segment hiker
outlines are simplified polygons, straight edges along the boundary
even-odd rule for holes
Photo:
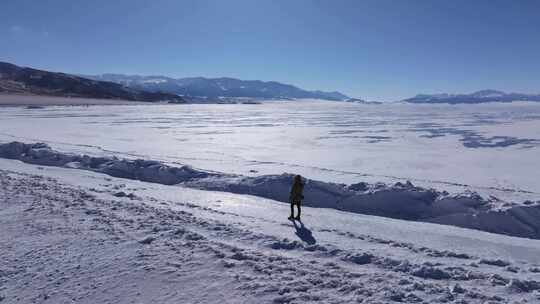
[[[301,200],[304,198],[303,193],[304,184],[302,182],[302,178],[300,175],[296,175],[294,178],[293,184],[290,193],[289,201],[290,203],[291,213],[288,219],[291,220],[295,219],[300,221],[301,209]],[[296,205],[298,210],[297,216],[295,218],[294,215],[294,205]]]

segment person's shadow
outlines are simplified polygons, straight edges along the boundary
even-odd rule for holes
[[[313,236],[311,230],[309,230],[301,221],[297,221],[301,224],[298,225],[296,220],[292,222],[296,230],[295,234],[303,241],[310,245],[316,244],[316,240]]]

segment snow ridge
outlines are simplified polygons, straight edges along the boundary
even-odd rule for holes
[[[330,183],[307,179],[305,190],[305,205],[313,207],[332,208],[349,212],[375,215],[394,218],[443,224],[475,229],[496,233],[529,238],[540,239],[540,202],[526,202],[522,204],[510,204],[503,207],[497,206],[498,200],[493,197],[486,199],[473,192],[451,195],[443,191],[418,187],[409,182],[390,185],[380,183],[370,184],[362,182],[350,185]],[[133,160],[121,159],[114,157],[97,157],[64,153],[53,150],[50,146],[42,143],[26,144],[18,141],[0,145],[0,157],[20,160],[27,163],[52,166],[82,169],[106,174],[116,177],[132,179],[168,185],[180,184],[199,189],[221,191],[258,196],[284,202],[288,201],[288,193],[292,178],[292,174],[268,175],[254,177],[202,171],[186,165],[179,167],[170,166],[157,161],[137,159]]]

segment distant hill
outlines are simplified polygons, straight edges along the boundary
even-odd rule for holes
[[[177,79],[163,76],[145,76],[113,74],[104,74],[100,75],[84,75],[84,77],[96,80],[114,82],[125,86],[131,88],[144,90],[152,92],[164,92],[186,96],[215,98],[220,97],[240,97],[280,99],[309,98],[342,101],[350,98],[339,92],[310,91],[304,90],[294,86],[273,81],[247,80],[242,80],[231,78],[206,78],[202,77],[182,78]]]
[[[414,103],[430,103],[471,104],[490,102],[501,102],[524,101],[533,101],[540,102],[540,94],[505,93],[505,92],[494,90],[483,90],[468,94],[435,94],[431,95],[425,94],[421,94],[414,97],[402,100],[405,102]]]
[[[158,101],[184,102],[182,98],[173,94],[157,92],[153,92],[125,87],[117,83],[93,80],[69,74],[39,70],[25,67],[21,67],[5,62],[0,62],[0,93],[9,93],[52,96],[71,97],[78,97],[102,99],[118,99],[134,101],[147,101],[149,102]]]
[[[366,104],[377,105],[382,104],[382,102],[374,101],[367,101],[362,99],[356,98],[350,98],[344,101],[353,103],[362,104]]]

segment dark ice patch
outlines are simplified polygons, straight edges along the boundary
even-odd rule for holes
[[[509,136],[494,136],[486,137],[477,132],[470,130],[465,130],[453,128],[415,128],[409,130],[416,132],[425,132],[429,134],[420,135],[420,137],[427,138],[433,138],[442,137],[450,135],[456,135],[461,136],[460,140],[463,146],[469,148],[487,148],[508,147],[517,145],[521,145],[524,148],[530,148],[540,146],[540,139],[520,138]]]

